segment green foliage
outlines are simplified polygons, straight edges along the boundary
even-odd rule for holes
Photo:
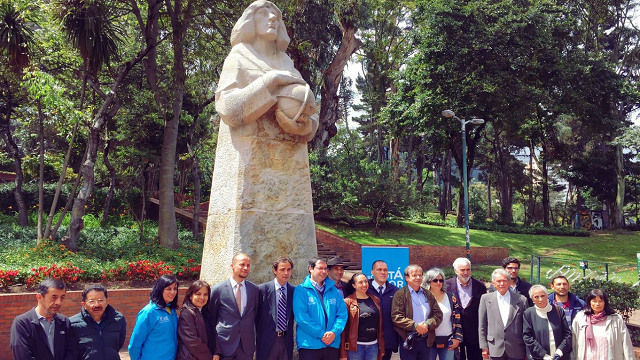
[[[473,229],[518,234],[543,235],[571,236],[574,237],[590,237],[590,232],[586,230],[578,229],[577,230],[569,227],[544,227],[541,223],[536,223],[531,226],[505,225],[501,225],[494,222],[470,222],[470,228]],[[454,219],[442,220],[438,214],[429,214],[424,217],[412,219],[414,222],[422,224],[449,227],[454,227],[461,228]]]
[[[363,215],[369,217],[374,223],[391,216],[404,216],[412,209],[420,209],[420,199],[413,188],[409,187],[405,178],[393,179],[392,166],[387,162],[380,164],[368,156],[361,140],[355,133],[346,131],[341,129],[334,142],[330,146],[328,150],[323,152],[315,152],[310,155],[310,162],[314,207],[316,212],[328,214],[334,218],[346,217],[351,219]]]
[[[138,223],[125,216],[119,222],[117,226],[101,226],[98,217],[88,214],[83,219],[86,227],[79,240],[79,251],[75,253],[69,250],[62,244],[56,241],[48,240],[36,246],[36,230],[33,226],[24,228],[16,225],[13,217],[4,215],[0,217],[0,279],[0,290],[4,281],[8,285],[19,283],[26,284],[30,286],[38,282],[41,277],[51,273],[63,277],[72,283],[79,281],[126,280],[147,280],[151,273],[158,275],[162,271],[170,271],[185,279],[192,279],[198,276],[202,253],[202,239],[194,239],[190,231],[180,230],[179,235],[181,247],[175,250],[167,249],[159,245],[157,237],[157,224],[150,221],[145,222],[143,235],[139,233]],[[130,269],[130,264],[137,264],[141,266],[134,265],[134,273],[139,275],[128,277],[127,272],[121,273],[120,268]],[[110,270],[116,270],[116,274],[109,278]]]
[[[626,323],[634,310],[640,307],[640,292],[637,288],[629,286],[626,284],[614,282],[608,282],[603,280],[583,279],[575,283],[571,284],[571,290],[580,298],[585,299],[589,292],[594,289],[600,289],[609,296],[610,304],[613,309],[621,314]]]

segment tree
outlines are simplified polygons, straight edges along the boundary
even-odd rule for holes
[[[21,154],[18,146],[13,137],[11,119],[15,109],[21,102],[20,98],[23,94],[19,84],[19,78],[30,61],[30,49],[33,39],[33,32],[26,16],[29,6],[28,2],[5,1],[0,4],[0,55],[9,61],[4,63],[10,66],[3,66],[0,70],[0,128],[7,151],[13,159],[16,176],[14,193],[14,197],[18,208],[18,225],[23,226],[28,226],[27,209],[22,189],[23,179]]]

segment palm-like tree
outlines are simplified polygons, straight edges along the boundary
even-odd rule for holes
[[[122,43],[123,31],[111,21],[111,12],[106,4],[101,0],[59,0],[57,4],[57,16],[61,22],[68,39],[75,48],[79,50],[84,62],[84,72],[94,78],[100,70],[103,64],[109,64],[113,61],[119,61],[118,44]]]
[[[27,13],[22,9],[18,9],[12,0],[0,3],[0,51],[7,54],[10,59],[10,65],[16,72],[20,72],[23,68],[29,64],[29,46],[32,42],[33,36],[33,32],[23,14]]]

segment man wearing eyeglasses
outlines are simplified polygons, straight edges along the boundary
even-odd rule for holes
[[[529,295],[529,290],[532,285],[519,277],[519,272],[521,263],[519,259],[512,257],[508,257],[502,260],[502,268],[506,270],[510,277],[511,278],[510,285],[511,290],[518,294],[523,295],[527,300],[529,307],[533,306],[533,302]],[[489,293],[495,291],[495,288],[492,284],[489,289]]]
[[[81,312],[75,315],[70,318],[71,326],[74,334],[77,340],[79,354],[82,354],[79,359],[90,360],[96,359],[105,360],[120,360],[119,351],[125,342],[126,332],[126,321],[123,315],[108,304],[107,300],[108,296],[106,288],[100,285],[91,285],[82,292],[82,307]]]

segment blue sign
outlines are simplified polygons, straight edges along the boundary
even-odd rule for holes
[[[405,247],[376,247],[362,246],[361,250],[362,262],[362,272],[370,278],[372,278],[371,270],[373,262],[378,260],[382,260],[388,265],[388,281],[399,288],[405,287],[404,270],[409,264],[409,248]]]

